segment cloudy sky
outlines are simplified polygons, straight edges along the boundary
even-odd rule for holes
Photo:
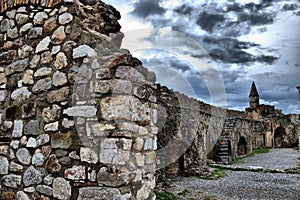
[[[300,85],[300,0],[216,0],[104,0],[104,2],[112,5],[120,11],[122,16],[120,23],[125,36],[123,47],[130,50],[132,54],[142,60],[144,66],[157,73],[157,82],[205,102],[234,109],[243,110],[248,106],[248,97],[252,80],[256,83],[260,96],[261,103],[274,105],[285,113],[300,113],[296,86]]]

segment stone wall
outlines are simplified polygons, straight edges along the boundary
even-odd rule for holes
[[[264,108],[273,115],[256,113],[258,119],[254,121],[249,113],[218,108],[191,98],[155,83],[155,74],[143,67],[141,62],[130,55],[129,51],[119,49],[123,38],[118,21],[120,14],[114,8],[99,1],[85,0],[82,5],[70,3],[54,4],[48,8],[43,3],[59,1],[43,1],[27,6],[16,5],[5,9],[0,17],[0,173],[0,198],[5,199],[78,199],[154,199],[155,171],[160,169],[164,172],[177,172],[188,168],[193,165],[204,165],[207,158],[216,158],[216,143],[223,138],[231,139],[231,158],[250,153],[252,149],[264,146],[289,146],[296,143],[299,136],[299,115],[285,116],[278,112],[271,112],[273,107]],[[18,1],[23,5],[30,1]]]
[[[72,3],[45,8],[42,4],[9,9],[1,15],[0,52],[0,199],[108,199],[152,199],[155,182],[154,174],[156,158],[155,149],[157,129],[155,125],[157,105],[155,99],[150,100],[139,93],[140,86],[154,87],[155,75],[142,68],[134,68],[141,63],[131,56],[128,51],[119,49],[123,35],[119,32],[120,26],[117,21],[121,15],[112,7],[99,1],[91,5],[79,6]],[[141,72],[146,72],[146,77]]]

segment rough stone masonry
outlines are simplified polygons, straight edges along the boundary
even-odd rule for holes
[[[1,1],[0,32],[0,199],[59,199],[63,200],[72,199],[84,200],[89,199],[153,199],[155,183],[154,173],[156,160],[155,145],[157,130],[155,123],[157,105],[154,99],[150,101],[145,97],[136,95],[140,86],[148,85],[154,87],[155,76],[139,66],[140,62],[131,56],[128,51],[119,49],[122,36],[119,23],[120,15],[114,8],[99,1],[82,1],[83,5],[53,1],[8,1],[9,6],[3,7],[6,1]]]
[[[52,0],[9,0],[1,1],[0,32],[0,199],[55,199],[66,200],[70,199],[133,200],[156,199],[153,191],[155,184],[155,170],[167,166],[174,172],[205,163],[206,156],[214,158],[216,153],[216,144],[219,139],[226,138],[231,141],[231,158],[250,153],[252,149],[264,146],[271,147],[295,146],[300,136],[300,115],[284,115],[273,107],[259,104],[258,93],[250,97],[250,107],[244,112],[235,111],[218,108],[193,99],[155,83],[155,74],[143,67],[141,62],[130,55],[129,51],[119,48],[123,37],[118,20],[121,14],[111,6],[105,4],[99,0],[81,0],[82,5]]]

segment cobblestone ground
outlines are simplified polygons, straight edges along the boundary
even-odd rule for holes
[[[300,174],[264,173],[240,171],[226,171],[227,176],[224,178],[216,180],[204,180],[196,178],[174,177],[172,178],[173,188],[170,188],[172,192],[177,193],[185,190],[190,192],[184,199],[203,199],[250,200],[300,200]],[[288,168],[297,166],[297,162],[299,162],[300,154],[298,151],[291,149],[275,149],[266,154],[259,154],[242,160],[243,162],[237,165],[248,166],[259,166],[269,168],[282,170]]]
[[[249,157],[245,157],[242,161],[235,165],[236,166],[241,167],[254,166],[273,169],[279,170],[283,170],[289,168],[297,167],[297,165],[300,161],[299,159],[300,157],[300,152],[296,150],[292,149],[271,149],[269,153],[263,154],[258,154],[254,156]]]

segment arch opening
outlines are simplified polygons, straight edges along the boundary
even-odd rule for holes
[[[246,137],[241,136],[243,137],[240,137],[238,144],[238,148],[237,151],[238,155],[246,155],[247,153],[247,148],[248,150],[247,146],[247,142],[245,138]]]

